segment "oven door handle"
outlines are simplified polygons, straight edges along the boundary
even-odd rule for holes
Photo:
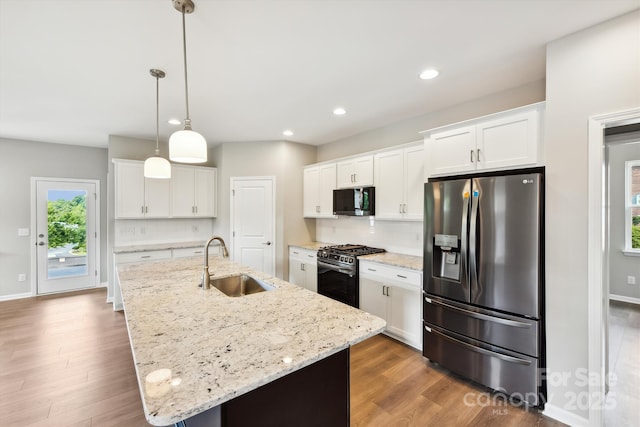
[[[353,277],[356,275],[355,274],[352,270],[343,268],[317,260],[317,264],[319,268],[321,267],[330,270],[349,275],[349,277]]]

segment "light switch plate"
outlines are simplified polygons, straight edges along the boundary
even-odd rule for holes
[[[18,236],[29,236],[29,228],[18,228]]]

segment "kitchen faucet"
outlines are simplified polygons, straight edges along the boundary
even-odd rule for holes
[[[214,240],[218,240],[222,249],[222,257],[228,257],[228,251],[224,241],[221,237],[213,236],[209,238],[204,247],[204,260],[203,269],[204,269],[202,277],[201,285],[203,289],[209,289],[210,287],[209,259],[209,251],[208,249],[210,245]]]

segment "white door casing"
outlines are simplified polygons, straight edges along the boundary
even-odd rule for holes
[[[230,181],[231,187],[230,201],[231,211],[231,252],[233,261],[271,275],[275,274],[275,182],[275,177],[232,177]]]
[[[33,280],[32,293],[37,294],[55,293],[95,287],[99,284],[99,239],[97,231],[99,227],[99,180],[82,180],[55,178],[41,178],[33,177],[31,181],[32,189],[32,228],[33,232],[32,273]],[[84,192],[86,196],[86,264],[74,267],[71,256],[67,257],[61,256],[50,257],[48,221],[48,204],[50,191]],[[51,264],[54,260],[60,264],[60,270]]]

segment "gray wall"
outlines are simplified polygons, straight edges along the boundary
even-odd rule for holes
[[[521,86],[473,100],[469,102],[452,106],[433,112],[402,121],[385,127],[376,129],[326,144],[318,146],[318,162],[356,154],[421,140],[422,136],[418,132],[425,130],[517,107],[542,101],[545,99],[545,83],[543,79]]]
[[[631,256],[625,256],[623,252],[625,245],[625,200],[626,196],[625,189],[625,161],[640,160],[640,133],[635,133],[633,138],[626,136],[615,138],[618,142],[613,143],[613,138],[607,138],[608,164],[609,216],[609,245],[610,249],[609,260],[609,293],[616,296],[640,299],[640,258]],[[627,279],[629,275],[636,276],[637,285],[627,285]],[[623,140],[630,141],[622,144]]]
[[[640,105],[640,12],[634,12],[550,43],[547,48],[545,149],[546,171],[546,274],[547,344],[548,368],[553,372],[571,374],[569,381],[559,381],[549,385],[550,404],[579,417],[588,419],[588,407],[571,404],[583,401],[589,387],[576,380],[576,369],[588,369],[588,249],[587,245],[588,215],[588,119],[594,115],[636,108]]]
[[[100,180],[100,235],[105,237],[107,228],[107,150],[102,148],[94,148],[37,142],[0,139],[0,199],[4,203],[0,216],[0,298],[4,296],[27,293],[31,290],[30,282],[36,278],[30,276],[31,245],[35,243],[34,234],[35,230],[30,230],[30,237],[17,237],[17,228],[31,228],[30,220],[31,210],[31,177],[49,177]],[[101,273],[100,282],[106,282],[107,278],[106,250],[107,239],[101,238],[101,257],[99,261]],[[17,282],[18,273],[27,273],[27,282]]]
[[[276,276],[287,279],[288,275],[288,245],[313,241],[315,237],[315,220],[303,219],[303,181],[302,166],[316,162],[316,147],[307,145],[284,141],[226,143],[213,149],[212,155],[219,164],[218,171],[218,216],[213,230],[229,242],[230,238],[230,178],[248,176],[276,176]]]

